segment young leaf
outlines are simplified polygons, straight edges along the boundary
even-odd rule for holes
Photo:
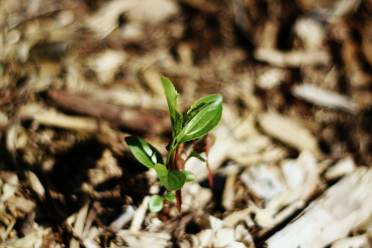
[[[179,112],[178,114],[177,107],[177,98],[178,94],[174,86],[169,78],[163,77],[161,79],[166,97],[169,110],[172,127],[172,133],[173,137],[175,137],[182,127],[182,117]]]
[[[168,192],[163,196],[165,200],[166,199],[167,201],[171,201],[171,202],[175,200],[176,196],[175,196],[174,192]]]
[[[155,169],[161,185],[162,185],[169,191],[171,191],[176,190],[180,188],[184,185],[186,181],[186,177],[183,172],[174,170],[168,170],[165,165],[161,164],[155,164],[153,168]]]
[[[153,167],[156,172],[160,182],[163,186],[166,186],[164,185],[168,183],[167,182],[168,170],[164,164],[163,164],[157,163],[159,164],[155,164],[154,167]]]
[[[199,112],[207,105],[211,104],[216,101],[218,101],[221,96],[216,94],[212,94],[214,95],[209,95],[202,97],[195,102],[193,104],[188,110],[185,115],[184,118],[184,124],[186,124],[188,122]]]
[[[176,138],[177,142],[181,143],[196,139],[201,137],[205,135],[217,125],[221,118],[222,114],[222,96],[218,96],[211,102],[203,106],[185,125]]]
[[[185,170],[184,173],[186,177],[186,182],[191,182],[195,181],[195,177],[194,174],[193,174],[189,171]]]
[[[150,199],[149,204],[149,208],[151,212],[158,212],[162,210],[163,206],[163,197],[162,197],[158,195],[153,195]]]
[[[142,164],[149,168],[153,168],[153,166],[157,163],[162,163],[162,157],[160,153],[157,149],[140,138],[132,136],[130,136],[125,138],[126,141],[131,152],[136,159]]]
[[[164,186],[168,189],[167,190],[171,191],[180,189],[186,182],[186,177],[184,173],[180,171],[173,170],[169,170],[168,172],[167,181],[167,185]]]

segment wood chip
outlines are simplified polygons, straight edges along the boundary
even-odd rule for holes
[[[118,25],[118,18],[120,14],[132,8],[136,5],[137,1],[135,0],[117,0],[108,2],[99,9],[95,14],[90,17],[86,19],[85,25],[96,33],[98,37],[103,38],[109,35]]]
[[[372,169],[360,168],[348,176],[343,179],[326,191],[326,193],[304,210],[300,217],[270,238],[266,242],[269,248],[284,247],[324,247],[336,240],[346,236],[350,231],[368,219],[372,212],[372,194],[370,190],[372,187]]]
[[[232,175],[228,175],[226,180],[224,189],[223,194],[222,206],[227,210],[230,210],[234,208],[234,204],[235,192],[234,186],[236,179],[236,175],[234,174],[230,174]]]
[[[6,201],[14,196],[16,192],[19,185],[19,181],[17,175],[11,175],[8,179],[7,177],[6,183],[3,185],[2,186],[0,198],[0,202],[6,202]]]
[[[135,211],[134,216],[131,223],[129,230],[135,232],[140,230],[146,213],[150,199],[150,197],[149,196],[145,196],[141,204],[137,210]]]
[[[136,21],[147,23],[156,24],[166,20],[169,17],[177,15],[178,11],[179,11],[178,6],[175,1],[171,0],[143,0],[137,2],[136,6],[129,10],[128,15],[131,20]]]
[[[296,33],[301,39],[303,41],[304,45],[307,50],[317,49],[321,48],[324,42],[325,38],[325,31],[323,27],[320,22],[310,18],[299,18],[301,19],[297,20],[294,28]]]
[[[86,220],[88,212],[89,204],[89,202],[87,202],[79,211],[77,214],[73,229],[74,235],[75,235],[80,238],[81,238],[83,233]],[[70,242],[70,247],[73,248],[79,248],[80,246],[79,241],[73,238]]]
[[[199,184],[186,184],[183,188],[182,190],[183,194],[183,198],[182,211],[204,209],[207,204],[211,201],[212,197],[212,193],[210,189],[201,187]]]
[[[358,109],[357,104],[353,100],[346,96],[337,93],[333,91],[322,89],[311,84],[300,84],[302,85],[297,85],[293,87],[292,91],[295,96],[311,103],[318,106],[325,107],[333,109],[338,109],[347,111],[354,112]]]
[[[89,58],[87,62],[88,66],[93,70],[96,72],[98,79],[99,79],[101,84],[108,84],[112,82],[120,66],[124,63],[126,59],[126,55],[125,53],[121,51],[111,50],[105,50],[105,51]]]
[[[59,113],[55,111],[44,109],[39,109],[29,116],[21,114],[21,119],[28,119],[28,118],[32,119],[40,124],[44,125],[73,130],[80,131],[93,132],[98,130],[98,126],[97,121],[91,118],[81,117],[74,117]]]
[[[249,207],[242,210],[235,211],[228,215],[223,219],[223,225],[227,227],[233,227],[239,222],[246,219],[250,219],[250,218],[249,214],[252,212],[252,208],[250,207]]]
[[[305,128],[291,118],[284,116],[274,112],[270,112],[262,114],[258,117],[259,124],[262,128],[264,132],[288,145],[292,146],[300,151],[309,151],[316,155],[319,154],[319,151],[316,138]]]
[[[348,174],[352,173],[356,168],[354,161],[352,158],[348,157],[339,161],[334,165],[326,171],[325,175],[324,175],[327,180],[333,180],[339,178]]]
[[[363,235],[359,235],[357,236],[344,238],[336,241],[332,244],[331,248],[366,248],[370,247],[371,244],[367,235],[365,234]]]
[[[272,68],[274,69],[265,70],[257,79],[257,84],[260,88],[265,89],[272,89],[276,87],[282,83],[285,79],[286,74],[285,71],[278,68]]]
[[[143,80],[146,85],[155,95],[159,96],[164,97],[164,91],[161,80],[161,75],[155,70],[151,68],[144,70],[142,73]]]
[[[170,247],[170,241],[171,237],[170,234],[162,232],[163,233],[158,233],[142,232],[130,230],[122,230],[117,233],[118,238],[119,237],[125,242],[126,246],[123,247],[148,247],[157,248]],[[124,246],[119,246],[122,247]]]
[[[64,109],[78,113],[88,115],[100,119],[109,121],[113,125],[121,125],[136,130],[159,133],[169,128],[169,121],[164,112],[159,110],[149,109],[143,109],[124,107],[119,107],[113,104],[93,99],[92,97],[56,90],[49,90],[48,95],[52,101],[53,101],[59,106]]]
[[[27,172],[26,173],[26,177],[27,175],[28,182],[32,190],[38,195],[40,199],[44,199],[45,194],[45,190],[42,184],[38,178],[33,172],[29,171]]]
[[[109,226],[112,231],[117,232],[133,218],[135,212],[133,207],[132,206],[128,206],[122,214],[115,220]]]
[[[259,164],[261,165],[257,165],[249,167],[241,174],[240,179],[246,186],[248,190],[258,197],[264,200],[268,201],[276,196],[281,193],[285,191],[286,187],[282,179],[280,170],[277,166],[273,165],[263,164]]]
[[[0,111],[0,131],[8,125],[8,118],[4,113]]]
[[[330,57],[326,51],[319,50],[313,51],[302,51],[282,52],[278,50],[266,48],[258,48],[255,53],[255,58],[261,61],[263,61],[275,66],[282,67],[295,67],[307,65],[307,66],[312,65],[326,65],[330,62]]]

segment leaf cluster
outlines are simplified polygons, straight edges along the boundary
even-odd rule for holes
[[[222,96],[217,94],[205,96],[198,100],[183,114],[178,110],[177,101],[178,93],[173,84],[168,78],[162,77],[162,82],[168,106],[172,130],[172,138],[167,147],[168,152],[165,163],[160,153],[155,147],[138,137],[130,136],[125,139],[131,152],[136,159],[143,165],[150,169],[153,169],[156,173],[160,184],[167,190],[165,194],[161,196],[157,195],[152,196],[149,206],[151,211],[157,212],[161,210],[163,206],[163,200],[173,201],[176,198],[174,192],[181,189],[184,184],[194,179],[192,173],[176,166],[175,167],[177,157],[176,154],[180,145],[186,142],[198,140],[204,136],[215,127],[216,127],[222,116]],[[192,150],[189,157],[194,156],[204,161],[204,158],[197,152]]]

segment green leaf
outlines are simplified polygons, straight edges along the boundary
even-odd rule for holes
[[[169,170],[171,171],[168,171],[167,181],[167,185],[164,186],[170,191],[180,189],[186,182],[186,177],[184,173],[180,171],[173,170]]]
[[[186,176],[183,172],[174,170],[168,170],[165,165],[161,164],[155,164],[153,168],[155,169],[161,185],[162,185],[169,191],[171,191],[179,189],[185,184],[186,180]]]
[[[166,199],[167,201],[171,201],[171,202],[175,200],[176,198],[175,194],[173,193],[175,192],[168,192],[163,196],[165,200]]]
[[[158,195],[154,195],[152,196],[151,197],[149,203],[149,208],[151,212],[158,212],[162,210],[163,208],[163,197],[162,197]]]
[[[208,101],[200,99],[197,103],[200,102],[208,102],[205,104],[193,104],[201,107],[195,107],[189,112],[190,117],[185,118],[190,120],[186,124],[176,137],[177,143],[181,143],[200,138],[205,135],[217,125],[221,118],[222,114],[222,96],[218,95],[213,95],[214,97],[207,98]]]
[[[172,128],[172,133],[173,137],[176,137],[177,133],[181,130],[182,126],[182,116],[177,110],[177,99],[178,93],[175,88],[173,84],[169,79],[165,77],[161,77],[162,83],[166,97],[169,110]]]
[[[218,101],[221,96],[217,94],[212,94],[214,95],[209,95],[202,97],[195,102],[190,107],[186,113],[184,117],[184,124],[186,124],[188,122],[199,112],[207,105],[211,104],[216,101]]]
[[[154,167],[153,167],[156,172],[161,184],[165,186],[165,185],[167,182],[168,170],[164,164],[163,164],[157,163],[159,164],[155,164]]]
[[[191,182],[195,181],[195,177],[193,173],[189,171],[185,170],[184,173],[186,177],[186,182]]]
[[[125,138],[126,141],[131,152],[136,159],[142,164],[149,168],[153,168],[154,165],[158,163],[162,163],[162,157],[160,153],[157,149],[140,138],[132,136],[130,136]]]

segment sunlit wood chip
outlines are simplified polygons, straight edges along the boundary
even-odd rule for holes
[[[44,198],[45,194],[45,190],[42,184],[39,179],[33,172],[29,171],[27,172],[26,173],[29,184],[32,189],[40,198]]]
[[[356,247],[362,248],[366,248],[370,247],[371,244],[367,235],[365,234],[363,235],[359,235],[357,236],[344,238],[336,241],[332,244],[331,248],[358,248]]]
[[[97,73],[98,78],[102,84],[106,84],[111,83],[120,66],[124,63],[126,59],[126,55],[124,52],[115,50],[110,50],[108,49],[103,52],[98,54],[94,56],[89,57],[87,63],[90,68]]]
[[[255,58],[261,61],[263,61],[275,66],[284,67],[292,67],[308,65],[325,65],[329,63],[330,59],[329,54],[325,51],[321,50],[311,51],[313,50],[307,51],[301,51],[283,52],[278,50],[272,49],[262,48],[258,48],[255,52]]]
[[[293,87],[292,91],[295,96],[313,104],[319,106],[334,109],[347,110],[345,111],[355,112],[358,108],[356,103],[350,98],[346,96],[340,94],[333,91],[323,89],[318,87],[311,84],[305,84],[297,85]]]
[[[123,247],[145,247],[158,248],[169,247],[170,245],[170,241],[171,237],[170,234],[162,232],[163,233],[157,233],[143,232],[127,230],[122,230],[117,233],[117,236],[125,242],[126,246]]]
[[[140,230],[145,217],[146,212],[148,208],[149,200],[150,202],[150,198],[149,196],[145,196],[141,204],[137,210],[135,211],[130,227],[130,231],[131,231],[135,232]]]
[[[356,167],[354,161],[351,157],[348,157],[339,161],[334,165],[326,171],[325,175],[324,175],[327,180],[332,180],[343,176],[352,173],[355,169]]]
[[[372,212],[372,194],[370,189],[372,188],[372,169],[360,168],[331,187],[317,200],[310,204],[297,219],[289,224],[283,229],[276,233],[265,242],[269,248],[284,247],[324,247],[339,239],[348,235],[350,231],[367,220],[370,216]]]
[[[302,151],[306,150],[311,152],[316,155],[319,154],[319,151],[316,138],[310,133],[310,131],[294,120],[290,118],[274,112],[269,112],[267,113],[261,114],[258,118],[259,123],[265,133],[281,141],[286,144],[298,149],[298,150]]]

